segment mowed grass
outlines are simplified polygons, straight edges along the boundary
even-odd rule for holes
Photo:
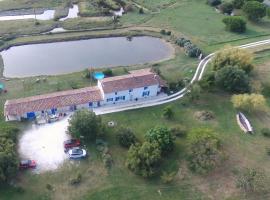
[[[177,0],[176,3],[171,4],[170,1],[161,0],[162,4],[167,6],[160,7],[159,12],[153,13],[146,12],[143,17],[138,14],[138,19],[134,17],[134,13],[124,15],[123,22],[128,24],[133,22],[138,24],[137,20],[141,17],[141,25],[144,25],[166,29],[173,31],[177,36],[184,36],[191,39],[195,43],[208,52],[210,52],[222,46],[226,43],[235,42],[240,40],[243,43],[247,43],[255,37],[262,37],[269,34],[270,23],[269,19],[265,18],[260,23],[255,23],[247,22],[247,31],[242,34],[238,34],[225,31],[225,27],[221,20],[226,16],[216,12],[214,8],[207,5],[205,1],[197,0]],[[150,7],[154,7],[159,5],[160,1],[146,1],[140,0],[141,4]],[[149,19],[146,21],[143,19]]]

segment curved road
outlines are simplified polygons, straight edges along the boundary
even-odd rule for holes
[[[175,101],[181,98],[186,94],[188,93],[188,87],[194,83],[195,82],[201,80],[202,77],[208,64],[211,60],[215,54],[216,53],[212,53],[204,58],[205,59],[201,60],[192,79],[188,85],[180,91],[169,96],[165,96],[163,97],[150,100],[129,103],[125,104],[125,103],[112,106],[98,108],[94,109],[94,112],[98,115],[105,114],[130,110],[147,107],[150,107],[159,105]],[[247,44],[239,46],[237,47],[244,49],[270,44],[270,39],[266,40],[264,40]]]

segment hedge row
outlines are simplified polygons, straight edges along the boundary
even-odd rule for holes
[[[176,40],[176,44],[180,46],[181,47],[183,47],[186,54],[190,57],[196,57],[200,56],[200,55],[202,52],[196,45],[192,44],[192,42],[191,41],[184,38],[180,38]]]

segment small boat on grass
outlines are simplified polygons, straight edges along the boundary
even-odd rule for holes
[[[250,123],[249,121],[243,113],[239,112],[238,114],[237,112],[237,116],[236,114],[238,124],[242,130],[246,133],[251,133],[252,135],[253,131],[253,128]]]

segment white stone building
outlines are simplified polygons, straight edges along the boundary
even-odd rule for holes
[[[59,92],[11,100],[7,100],[4,107],[4,114],[7,121],[13,120],[30,119],[34,118],[39,115],[61,113],[73,111],[84,108],[87,109],[92,109],[96,107],[130,101],[135,101],[144,98],[156,96],[161,92],[161,88],[164,87],[164,81],[160,79],[160,77],[149,69],[143,69],[141,70],[135,70],[126,75],[106,78],[99,80],[97,86]]]

